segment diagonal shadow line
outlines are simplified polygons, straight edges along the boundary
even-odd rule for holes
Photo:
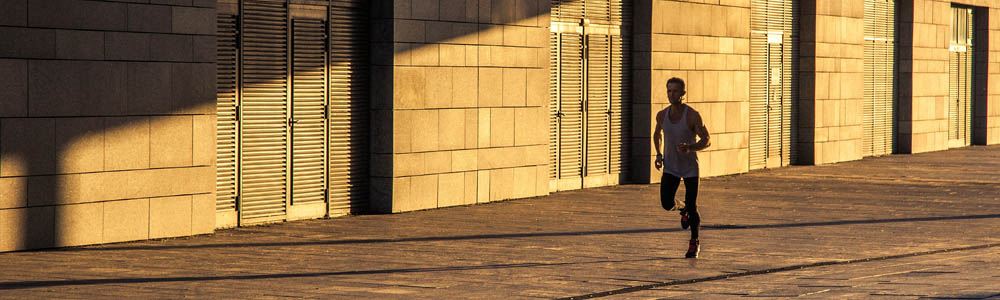
[[[565,232],[517,233],[469,235],[434,237],[395,238],[327,240],[292,242],[229,243],[225,244],[142,246],[128,246],[112,247],[96,246],[92,248],[75,248],[53,249],[42,251],[97,251],[120,250],[156,250],[179,249],[227,248],[250,247],[271,247],[294,246],[327,245],[365,244],[392,243],[419,242],[449,241],[487,239],[524,238],[575,236],[606,235],[660,233],[686,231],[678,228],[667,229],[663,228],[650,228],[647,229]],[[975,215],[882,219],[860,220],[844,220],[838,221],[748,225],[716,224],[705,224],[700,227],[709,230],[764,229],[848,225],[917,222],[952,220],[991,219],[1000,218],[1000,214],[982,214]]]
[[[524,263],[445,267],[411,268],[353,271],[269,274],[218,276],[155,277],[63,280],[28,281],[14,282],[0,282],[0,290],[11,290],[63,286],[99,285],[104,284],[123,284],[206,281],[274,279],[363,275],[434,272],[520,268],[545,267],[556,266],[637,262],[682,259],[682,258],[649,257],[651,258],[620,260],[602,260],[578,262],[544,263]]]

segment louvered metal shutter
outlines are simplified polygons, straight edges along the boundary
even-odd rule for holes
[[[616,184],[628,161],[628,140],[630,109],[628,74],[628,39],[622,37],[621,32],[628,32],[627,22],[622,17],[630,11],[630,5],[620,0],[591,0],[581,1],[553,0],[552,7],[551,61],[550,148],[551,178],[556,179],[554,186],[556,190]]]
[[[751,4],[751,60],[750,73],[751,77],[749,165],[751,169],[788,165],[795,160],[797,153],[792,141],[797,139],[796,124],[797,110],[794,105],[797,95],[796,66],[798,36],[796,32],[798,25],[794,14],[797,10],[792,0],[753,0]]]
[[[767,71],[768,67],[767,42],[767,34],[760,32],[752,32],[750,42],[751,46],[750,63],[750,84],[749,151],[749,165],[750,169],[758,169],[764,167],[767,156],[767,119],[768,115],[767,106],[767,88],[768,84]],[[756,18],[757,14],[752,14]]]
[[[610,105],[609,114],[610,127],[609,162],[609,174],[618,174],[619,179],[623,179],[623,174],[628,174],[628,166],[631,159],[630,145],[631,119],[631,100],[630,93],[631,89],[630,58],[631,8],[632,1],[610,0],[610,22],[612,26],[617,26],[618,32],[609,36],[610,47],[609,92]]]
[[[287,11],[284,1],[262,1],[245,1],[243,7],[243,41],[242,56],[243,60],[242,124],[241,162],[242,176],[240,210],[241,224],[257,223],[284,219],[286,210],[287,186],[288,109],[287,105],[288,87],[287,81],[288,45]]]
[[[361,0],[332,1],[330,9],[330,163],[330,215],[339,215],[361,211],[367,206],[368,184],[368,141],[369,127],[367,93],[368,80],[367,61],[366,9],[367,1]]]
[[[230,14],[218,14],[217,19],[217,158],[216,210],[221,211],[235,211],[237,198],[238,184],[238,166],[237,155],[239,151],[238,144],[239,130],[237,117],[238,111],[238,59],[238,17]]]
[[[611,90],[611,142],[610,173],[627,174],[629,169],[631,142],[630,138],[631,126],[631,77],[627,53],[631,51],[621,36],[612,36],[611,41]],[[623,32],[631,32],[624,29]]]
[[[878,0],[866,0],[864,24],[865,35],[864,54],[864,100],[863,107],[862,142],[863,156],[873,156],[884,155],[892,153],[893,140],[894,108],[894,64],[895,60],[894,53],[895,8],[894,1]]]
[[[561,93],[561,82],[560,78],[561,70],[561,41],[559,33],[552,32],[550,35],[550,94],[549,135],[549,179],[554,180],[559,178],[559,153],[560,149],[559,122],[561,115],[560,111]],[[552,6],[553,14],[555,17],[557,6]]]
[[[595,23],[606,24],[612,22],[612,1],[608,0],[586,0],[584,10],[584,17]]]
[[[586,167],[584,176],[597,176],[609,173],[610,116],[611,92],[611,52],[610,37],[605,35],[587,35],[587,54],[588,58],[586,65],[587,72],[586,114],[586,134],[585,139],[586,151],[585,155]]]
[[[798,100],[798,53],[798,45],[799,37],[797,33],[799,25],[795,16],[798,10],[794,0],[782,1],[781,10],[781,27],[784,34],[781,52],[781,68],[782,72],[781,81],[782,90],[781,107],[781,166],[789,165],[797,160],[797,148],[793,141],[798,141],[798,133],[797,126],[798,112],[796,104]]]
[[[584,6],[585,0],[551,0],[551,15],[554,22],[562,19],[582,19],[584,16]]]
[[[973,50],[973,17],[971,9],[963,7],[952,7],[952,26],[949,69],[949,113],[948,118],[949,128],[948,132],[949,142],[949,147],[957,147],[970,145],[971,140],[972,98]]]
[[[583,69],[583,36],[576,34],[558,34],[559,42],[559,64],[558,73],[553,75],[559,79],[557,104],[558,110],[558,141],[556,147],[558,151],[558,177],[561,179],[578,177],[582,176],[583,119],[584,82]]]
[[[948,117],[949,127],[949,140],[957,140],[959,137],[959,130],[960,126],[959,113],[962,104],[960,92],[961,79],[959,67],[960,66],[961,54],[957,52],[950,53],[949,72],[949,113]]]
[[[327,96],[326,83],[326,23],[322,20],[303,18],[297,18],[293,20],[292,91],[292,138],[291,175],[292,205],[321,202],[325,202],[327,149],[326,140],[326,100]]]
[[[969,9],[966,27],[967,33],[967,41],[968,45],[966,54],[962,62],[964,67],[963,72],[966,76],[964,82],[963,90],[965,103],[963,112],[963,130],[962,135],[964,139],[964,145],[971,145],[972,141],[973,112],[974,86],[973,74],[975,74],[974,55],[975,51],[974,38],[974,30],[973,26],[974,22],[972,9]]]

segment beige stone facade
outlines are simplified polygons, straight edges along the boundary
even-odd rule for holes
[[[0,15],[0,72],[2,79],[0,97],[0,251],[115,242],[210,233],[214,227],[214,161],[215,157],[214,106],[214,1],[174,1],[170,4],[128,3],[108,1],[61,0],[57,1],[4,1],[4,13]]]
[[[216,221],[216,22],[216,0],[173,1],[11,0],[0,14],[0,133],[0,251],[80,245],[199,234],[236,223]],[[369,96],[370,100],[369,211],[392,213],[547,195],[550,190],[551,19],[552,0],[379,0],[370,2]],[[631,84],[629,146],[630,183],[658,183],[660,171],[653,169],[653,116],[667,106],[665,80],[676,76],[687,80],[687,102],[700,112],[712,136],[712,146],[699,154],[702,177],[750,172],[752,24],[751,0],[692,1],[672,0],[634,0],[628,19]],[[915,153],[948,149],[949,53],[950,8],[954,5],[975,7],[975,44],[972,144],[1000,144],[1000,2],[980,0],[917,0],[897,2],[894,153]],[[795,141],[798,157],[790,164],[824,164],[862,159],[864,84],[864,0],[796,1],[797,47]],[[297,1],[322,6],[330,2]]]
[[[998,72],[996,32],[1000,27],[997,22],[999,5],[993,1],[928,1],[917,0],[901,2],[900,16],[902,25],[900,32],[901,45],[899,59],[899,106],[902,112],[900,120],[899,153],[915,153],[948,149],[948,70],[951,11],[952,4],[975,6],[976,54],[974,82],[975,86],[973,132],[975,144],[993,144],[1000,142],[997,129],[1000,113],[997,108],[1000,98],[996,98]]]
[[[671,77],[682,77],[687,83],[686,102],[700,113],[711,134],[712,146],[699,154],[702,177],[747,172],[747,157],[749,102],[749,48],[750,18],[749,1],[728,1],[724,4],[704,3],[700,1],[672,1],[654,0],[637,2],[635,19],[634,102],[635,106],[633,135],[634,179],[639,182],[659,182],[661,172],[654,168],[652,162],[656,153],[651,141],[655,114],[668,106],[665,83]],[[705,22],[695,20],[713,20]]]
[[[800,152],[798,164],[822,164],[861,159],[862,155],[862,108],[864,93],[863,58],[864,24],[864,1],[803,1],[801,13],[800,90],[798,128],[801,134],[798,142]]]
[[[373,119],[376,134],[373,149],[372,205],[377,211],[396,212],[471,204],[548,194],[547,158],[548,46],[548,24],[549,0],[487,1],[463,0],[404,1],[395,0],[381,8],[377,22],[383,35],[376,37],[375,47],[393,53],[377,53],[373,73],[375,92]]]

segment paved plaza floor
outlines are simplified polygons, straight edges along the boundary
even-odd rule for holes
[[[0,299],[537,299],[578,299],[602,297],[609,299],[734,299],[738,298],[875,299],[1000,299],[1000,146],[978,146],[931,153],[888,156],[822,166],[796,166],[702,179],[699,206],[703,219],[701,257],[685,260],[688,232],[680,228],[678,213],[661,210],[657,185],[628,185],[554,193],[544,197],[390,215],[365,215],[222,230],[204,236],[0,254]]]

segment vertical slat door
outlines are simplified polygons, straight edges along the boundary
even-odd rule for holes
[[[952,7],[952,20],[949,71],[949,98],[948,121],[948,141],[949,147],[960,147],[969,145],[971,141],[972,100],[973,48],[973,17],[971,9],[963,7]]]
[[[796,125],[797,111],[794,104],[797,93],[796,69],[795,64],[797,57],[797,27],[794,1],[786,0],[753,0],[751,4],[750,112],[749,153],[749,169],[771,168],[787,165],[793,162],[797,153],[792,142],[797,138]]]
[[[578,188],[582,182],[584,122],[583,118],[584,86],[583,35],[560,33],[559,57],[560,71],[558,75],[560,79],[559,87],[558,120],[559,139],[558,150],[559,154],[558,173],[560,189]]]
[[[780,166],[788,166],[797,160],[797,146],[792,142],[797,140],[797,128],[798,110],[796,104],[798,100],[798,50],[798,31],[799,25],[795,16],[799,12],[796,6],[797,0],[783,0],[781,4],[781,28],[783,40],[781,46],[781,75],[780,79],[781,93],[780,105],[781,109],[780,122],[781,126],[780,133]]]
[[[329,122],[330,147],[329,162],[329,215],[341,215],[358,212],[366,208],[368,200],[369,128],[368,78],[367,57],[368,43],[366,29],[368,25],[366,11],[368,0],[335,0],[330,3],[329,72],[330,87]]]
[[[629,62],[626,55],[630,50],[621,36],[611,36],[611,44],[610,94],[611,104],[610,119],[611,123],[610,128],[610,174],[627,174],[629,169],[631,142],[629,138],[632,112],[630,102],[631,81],[629,69]]]
[[[560,33],[550,32],[550,88],[549,95],[550,99],[549,108],[549,178],[551,183],[559,178],[560,170],[559,160],[560,142],[560,134],[559,125],[561,117],[560,109],[561,95],[561,44]],[[553,15],[557,15],[555,11],[557,7],[553,6]],[[549,190],[555,190],[551,186]]]
[[[895,8],[894,1],[880,0],[865,0],[864,32],[865,36],[864,47],[864,92],[862,134],[862,156],[875,156],[891,154],[893,144],[894,104],[895,91],[894,84],[894,20]]]
[[[766,103],[767,115],[767,144],[765,165],[769,168],[780,167],[783,157],[784,136],[783,117],[785,112],[783,103],[784,97],[784,87],[781,83],[786,75],[784,71],[782,58],[783,54],[783,50],[782,44],[773,43],[769,43],[768,52],[768,98]]]
[[[611,67],[611,57],[610,37],[606,35],[587,35],[587,80],[586,87],[587,91],[586,104],[586,166],[584,176],[595,178],[590,180],[595,182],[589,184],[585,179],[584,186],[598,186],[607,184],[604,180],[609,172],[610,117]]]
[[[238,148],[239,126],[237,118],[239,88],[238,83],[238,17],[230,14],[218,14],[217,19],[217,122],[216,139],[217,143],[216,188],[216,211],[235,211],[237,202],[238,180]]]
[[[756,169],[764,168],[767,155],[766,151],[768,131],[767,123],[768,113],[767,109],[768,89],[768,53],[767,34],[763,32],[752,32],[750,42],[750,100],[749,107],[750,111],[749,122],[749,169]]]
[[[296,205],[325,202],[327,142],[326,105],[327,92],[326,81],[326,24],[322,19],[294,18],[292,24],[293,39],[292,44],[292,74],[291,177],[292,205]]]
[[[584,50],[584,39],[582,28],[578,28],[572,32],[566,32],[555,30],[550,34],[550,79],[550,191],[582,188],[584,160],[584,115],[585,79]],[[551,22],[563,22],[580,26],[586,15],[587,0],[551,0]],[[556,25],[550,28],[557,29]]]
[[[284,220],[287,208],[288,122],[288,44],[287,11],[284,1],[259,1],[243,2],[243,49],[241,141],[241,178],[240,225]]]
[[[963,91],[965,100],[963,113],[963,131],[964,145],[972,145],[972,136],[974,96],[974,83],[975,65],[973,64],[975,57],[975,39],[974,18],[973,9],[966,7],[966,23],[964,27],[966,34],[967,51],[963,61],[964,67],[962,71],[965,76]]]
[[[628,21],[622,18],[630,13],[630,2],[618,0],[553,0],[550,51],[550,157],[550,190],[554,191],[619,184],[622,172],[626,172],[628,157],[628,138],[630,113],[628,59],[628,39],[621,32],[629,32]]]

